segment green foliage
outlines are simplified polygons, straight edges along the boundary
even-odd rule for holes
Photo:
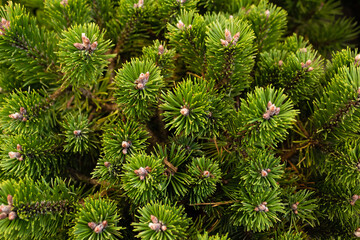
[[[89,5],[80,0],[65,1],[51,0],[46,0],[44,3],[44,11],[47,18],[51,21],[51,25],[55,31],[59,33],[64,30],[69,28],[71,26],[76,24],[81,25],[91,22],[91,10]]]
[[[59,63],[62,65],[61,70],[64,75],[63,78],[63,84],[66,86],[72,85],[74,87],[79,87],[96,83],[98,79],[102,74],[104,68],[107,64],[107,59],[111,57],[106,54],[110,46],[110,41],[104,39],[104,32],[100,30],[98,26],[93,23],[88,24],[72,26],[69,30],[64,30],[61,34],[61,39],[59,43],[59,50],[57,54],[59,57]],[[90,42],[86,44],[82,38],[84,33]],[[73,45],[76,43],[84,45],[82,50]]]
[[[180,197],[184,197],[187,192],[188,192],[192,178],[188,174],[183,164],[188,160],[189,154],[181,146],[177,146],[174,142],[169,146],[162,147],[158,144],[154,150],[154,154],[156,158],[160,159],[164,159],[164,161],[166,168],[164,173],[167,178],[166,187],[165,191],[167,196],[171,199],[176,199]]]
[[[154,156],[149,156],[142,152],[131,155],[128,159],[127,157],[127,162],[123,165],[124,169],[124,173],[122,176],[122,185],[126,195],[133,201],[138,204],[150,202],[152,200],[154,200],[161,196],[164,187],[163,183],[165,182],[164,167],[162,164],[162,159],[158,158]]]
[[[61,124],[64,130],[64,136],[66,137],[64,149],[67,152],[71,151],[72,152],[84,153],[88,152],[92,148],[96,148],[95,144],[94,139],[91,139],[92,132],[90,124],[87,118],[80,113],[76,116],[70,114],[65,116],[64,120]]]
[[[240,185],[254,192],[259,192],[264,191],[269,188],[277,188],[278,186],[277,180],[281,178],[283,173],[283,165],[280,164],[280,158],[276,158],[273,154],[266,150],[257,150],[252,151],[247,151],[248,155],[244,163],[241,167],[240,173],[238,178],[242,179],[240,181]]]
[[[4,173],[5,177],[23,178],[27,176],[36,179],[43,177],[45,178],[57,176],[64,172],[66,161],[64,157],[59,151],[59,141],[50,137],[41,137],[34,135],[26,136],[28,135],[18,135],[14,136],[5,136],[1,145],[1,159],[0,166]]]
[[[254,34],[247,22],[234,19],[227,19],[221,18],[217,21],[215,21],[208,26],[208,36],[206,39],[206,44],[207,50],[206,55],[208,67],[208,73],[209,77],[215,79],[217,83],[217,86],[222,86],[229,95],[234,96],[239,95],[239,93],[249,86],[250,81],[249,74],[254,64],[254,58],[255,48],[253,45]],[[230,36],[226,37],[226,30],[229,31]],[[221,41],[226,41],[225,43]]]
[[[70,184],[56,178],[50,182],[46,182],[42,179],[38,181],[34,181],[28,178],[18,180],[5,180],[0,183],[0,203],[7,205],[10,194],[13,200],[12,211],[16,212],[16,216],[14,220],[10,220],[7,218],[0,220],[0,230],[4,239],[34,239],[55,238],[66,230],[66,226],[69,220],[70,214],[74,209],[74,207],[81,193],[80,189],[73,186],[69,186]]]
[[[138,237],[145,240],[156,239],[167,239],[171,240],[178,239],[186,239],[188,235],[187,230],[191,222],[184,212],[183,206],[173,206],[167,203],[163,204],[156,202],[150,202],[145,206],[139,209],[137,217],[140,221],[132,224],[134,227],[134,231],[139,232]]]
[[[105,199],[88,197],[90,198],[85,199],[83,204],[77,206],[74,222],[75,224],[71,230],[72,238],[78,240],[96,239],[101,240],[113,240],[121,238],[121,235],[119,231],[124,228],[118,226],[119,217],[117,213],[117,205],[112,201]]]
[[[216,186],[220,181],[222,174],[218,164],[210,159],[202,158],[193,158],[192,162],[188,165],[188,169],[189,174],[192,178],[192,185],[190,196],[190,203],[201,203],[205,201],[205,199],[214,193],[216,189]]]
[[[244,143],[265,146],[274,145],[283,140],[287,134],[287,129],[291,128],[298,111],[293,109],[292,100],[287,99],[287,95],[283,94],[283,90],[277,90],[272,87],[265,88],[255,88],[254,93],[247,93],[247,100],[242,99],[241,111],[239,111],[238,118],[241,124],[240,131],[243,131],[244,139]],[[278,115],[275,114],[267,120],[264,115],[269,111],[269,101],[281,110]]]
[[[234,225],[243,225],[247,230],[258,231],[263,231],[268,229],[273,226],[276,222],[280,221],[279,216],[280,213],[284,213],[284,205],[280,201],[278,190],[274,189],[258,193],[254,193],[245,191],[241,191],[240,202],[235,203],[231,206],[231,210],[235,212],[234,213],[231,218]],[[261,208],[264,207],[264,210]]]
[[[10,3],[6,6],[1,7],[0,12],[0,17],[9,22],[9,27],[5,27],[0,38],[0,63],[8,65],[17,75],[17,81],[23,86],[33,85],[36,87],[45,86],[59,79],[55,71],[55,65],[57,58],[55,54],[57,50],[56,43],[56,34],[53,33],[37,26],[35,18],[29,16],[25,9],[18,4]]]
[[[115,79],[115,82],[117,86],[117,90],[115,93],[116,101],[123,109],[126,115],[137,120],[148,120],[153,115],[155,107],[158,102],[158,98],[161,88],[165,86],[159,69],[154,64],[151,60],[145,60],[141,61],[138,59],[134,59],[130,63],[128,61],[118,73]]]
[[[218,234],[212,236],[208,236],[208,234],[206,231],[205,233],[201,235],[200,233],[197,237],[198,240],[228,240],[229,238],[228,239],[227,234],[223,236]]]
[[[0,110],[0,124],[3,131],[9,134],[34,134],[32,133],[42,134],[46,133],[52,130],[55,125],[56,116],[54,112],[54,108],[50,102],[46,100],[47,95],[42,91],[39,92],[35,91],[29,91],[25,92],[17,91],[8,95],[4,100],[6,103]]]

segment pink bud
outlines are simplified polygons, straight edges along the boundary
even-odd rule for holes
[[[260,210],[258,209],[260,208],[256,207],[253,209],[257,212]]]
[[[267,105],[267,108],[269,108],[273,105],[271,101],[269,101]]]
[[[280,107],[277,107],[274,112],[274,115],[278,115],[280,112]]]
[[[108,221],[106,220],[105,219],[102,223],[102,224],[105,229],[108,225]]]
[[[282,66],[283,65],[283,61],[281,59],[278,63],[279,66]]]
[[[149,223],[149,225],[148,225],[152,230],[157,232],[160,231],[161,225],[160,223]]]
[[[306,66],[302,61],[301,63],[301,67],[304,68]]]
[[[266,203],[265,201],[261,204],[266,205],[267,205],[267,201]]]
[[[10,221],[14,220],[17,216],[16,212],[12,211],[10,212],[8,217]]]
[[[229,43],[225,40],[221,39],[220,40],[222,45],[224,46],[228,46]]]
[[[73,44],[77,49],[82,50],[86,49],[85,48],[85,46],[81,43],[75,43]]]
[[[7,218],[7,214],[3,212],[3,213],[0,214],[0,220]]]
[[[104,227],[102,224],[97,225],[94,229],[94,232],[98,234],[99,233],[103,231]]]
[[[7,197],[7,199],[8,205],[12,206],[13,204],[13,196],[9,194]]]
[[[105,167],[109,168],[111,165],[111,163],[106,161],[107,162],[104,162]]]
[[[142,83],[138,83],[136,87],[138,89],[143,90],[145,87],[146,86]]]
[[[261,175],[262,177],[266,177],[268,174],[268,172],[264,170],[261,170]]]
[[[168,228],[164,225],[162,225],[161,228],[162,231],[166,231],[167,229]]]
[[[360,61],[360,54],[359,54],[355,56],[355,60],[356,62]]]
[[[231,33],[228,29],[225,29],[225,39],[227,42],[231,42],[232,38]]]
[[[309,67],[307,71],[309,72],[313,71],[313,67]]]
[[[258,207],[260,211],[264,211],[266,208],[266,206],[262,204],[261,203]]]
[[[127,141],[122,141],[122,147],[125,148],[129,148],[130,146],[129,142]]]
[[[300,50],[299,48],[300,52],[305,53],[307,52],[307,49],[305,48],[300,48]]]
[[[161,44],[158,48],[158,54],[161,55],[164,53],[164,46],[162,45]]]
[[[208,178],[209,176],[210,178],[210,172],[206,170],[206,171],[203,172],[203,175]]]
[[[240,32],[237,32],[233,37],[233,42],[232,42],[234,46],[236,44],[239,39],[240,35]]]
[[[264,211],[266,212],[270,211],[269,210],[266,206]]]
[[[98,42],[96,41],[92,43],[90,47],[92,51],[96,50],[97,46],[98,46]]]
[[[177,27],[181,30],[183,30],[185,28],[185,24],[180,20],[177,24]]]
[[[73,133],[75,136],[80,136],[82,131],[80,130],[74,130]]]
[[[123,154],[127,154],[128,150],[127,152],[127,148],[124,148],[122,151]]]
[[[23,150],[21,145],[19,144],[17,144],[17,151],[22,151]]]
[[[158,221],[157,217],[156,217],[153,215],[151,215],[151,221],[154,223],[158,223]]]
[[[10,159],[17,158],[17,159],[21,157],[21,154],[18,152],[10,152],[8,153],[10,158]]]
[[[270,115],[269,112],[267,112],[263,114],[263,118],[267,120],[270,119]]]
[[[95,222],[89,222],[88,225],[93,231],[97,225]]]
[[[185,107],[183,107],[180,111],[180,113],[184,116],[188,116],[189,114],[189,109]]]
[[[270,15],[270,11],[268,10],[266,10],[265,13],[267,19],[268,19]]]
[[[306,65],[309,66],[311,65],[312,61],[310,59],[306,61]]]

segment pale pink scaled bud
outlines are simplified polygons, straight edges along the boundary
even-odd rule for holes
[[[156,217],[153,215],[151,215],[151,221],[154,223],[158,223],[159,222],[157,217]]]
[[[167,229],[166,225],[162,225],[161,228],[162,231],[166,231]]]
[[[161,44],[158,48],[158,54],[161,55],[164,53],[164,46],[162,45]]]
[[[301,67],[304,68],[306,66],[302,61],[301,63]]]
[[[15,112],[17,113],[11,114],[10,113],[9,117],[16,120],[21,120],[23,117],[23,115],[19,113]]]
[[[1,208],[2,206],[1,211],[4,213],[9,214],[11,212],[12,206],[6,205],[2,205]]]
[[[312,61],[310,59],[306,61],[306,65],[309,66],[311,65]]]
[[[312,67],[310,67],[306,70],[309,72],[313,71],[314,68]]]
[[[267,202],[264,202],[261,204],[266,205],[267,205]]]
[[[177,24],[177,28],[181,30],[183,30],[185,28],[185,24],[180,20]]]
[[[256,207],[255,206],[254,211],[258,212],[260,210],[258,209],[260,208]]]
[[[270,119],[270,114],[267,112],[263,114],[263,118],[267,120]]]
[[[130,143],[127,141],[122,141],[122,147],[125,148],[129,148],[130,147]]]
[[[262,177],[266,177],[268,174],[268,172],[264,170],[261,170],[261,175]]]
[[[80,130],[74,130],[73,133],[75,136],[80,136],[82,131]]]
[[[102,232],[104,228],[105,227],[101,224],[97,225],[94,229],[94,232],[98,234]]]
[[[85,49],[89,49],[90,47],[90,42],[89,38],[86,37],[85,33],[82,33],[82,37],[83,45],[85,48]]]
[[[13,204],[13,196],[9,194],[7,197],[7,199],[8,205],[12,206]]]
[[[269,210],[266,206],[264,211],[266,212],[270,211]]]
[[[224,46],[228,46],[229,43],[225,40],[221,39],[220,40],[222,45]]]
[[[190,25],[186,28],[188,29],[192,29],[192,25]]]
[[[274,112],[274,115],[278,115],[280,112],[280,107],[277,107]]]
[[[105,167],[109,168],[111,165],[111,163],[106,161],[107,162],[104,162]]]
[[[138,5],[139,8],[142,8],[144,4],[144,0],[139,0]]]
[[[17,151],[22,151],[23,150],[21,145],[19,144],[17,144]]]
[[[208,178],[209,176],[210,178],[210,172],[206,170],[206,171],[203,172],[203,175]]]
[[[359,54],[355,56],[355,60],[356,62],[360,61],[360,54]]]
[[[234,46],[236,44],[239,39],[240,35],[240,32],[237,32],[233,37],[233,42],[232,42]]]
[[[138,83],[136,87],[138,89],[143,90],[145,87],[146,86],[142,83]]]
[[[145,79],[143,79],[147,82],[148,82],[150,74],[151,73],[147,72],[145,74]]]
[[[269,110],[270,112],[274,112],[276,108],[275,105],[271,105],[269,108]]]
[[[268,19],[270,15],[270,11],[268,10],[265,11],[266,19]]]
[[[292,210],[297,210],[298,206],[297,204],[292,204],[291,207]]]
[[[92,51],[96,50],[97,46],[98,46],[98,42],[97,41],[93,42],[90,46],[90,47]]]
[[[273,105],[271,101],[269,101],[267,105],[267,108],[269,108]]]
[[[14,220],[17,216],[16,212],[12,211],[9,213],[8,219],[11,221]]]
[[[227,42],[231,42],[232,38],[231,33],[228,29],[225,29],[225,39]]]
[[[62,0],[60,3],[61,5],[66,6],[68,4],[68,0]]]
[[[102,224],[105,229],[108,225],[108,222],[109,221],[106,220],[102,221]]]
[[[184,116],[188,116],[189,114],[189,109],[185,107],[183,107],[180,111],[180,113]]]
[[[283,65],[283,61],[281,59],[278,63],[279,66],[282,66]]]
[[[89,228],[91,228],[93,231],[97,225],[95,222],[89,222],[88,224]]]
[[[152,230],[157,232],[160,231],[161,227],[161,224],[159,223],[149,223],[149,225],[148,225]]]
[[[8,154],[10,158],[11,159],[15,158],[19,159],[21,156],[22,155],[18,152],[9,152]]]
[[[0,214],[0,220],[7,218],[7,214],[3,212],[3,213]]]
[[[300,52],[305,53],[307,52],[307,48],[300,48],[300,50],[299,48]]]
[[[73,44],[74,46],[75,47],[79,50],[84,50],[85,48],[85,46],[81,43],[75,43]]]
[[[264,211],[266,208],[266,206],[262,204],[261,203],[258,207],[260,211]]]
[[[123,154],[127,154],[128,150],[127,152],[127,148],[124,148],[122,151]]]
[[[360,237],[360,228],[357,228],[354,233],[354,234],[356,237]]]

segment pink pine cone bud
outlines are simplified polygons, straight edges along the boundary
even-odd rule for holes
[[[267,120],[271,119],[270,118],[270,114],[267,112],[263,114],[263,118]]]
[[[107,162],[104,162],[105,167],[109,168],[111,165],[111,163],[106,161]]]
[[[7,197],[7,199],[8,205],[12,206],[13,204],[13,196],[9,194]]]
[[[262,204],[261,203],[258,207],[260,211],[265,211],[266,207],[266,206]]]
[[[164,46],[162,45],[161,44],[158,48],[158,54],[161,55],[164,53]]]
[[[268,172],[264,170],[261,170],[261,175],[262,177],[266,177],[268,174]]]
[[[80,130],[74,130],[73,133],[75,136],[80,136],[82,131]]]
[[[210,172],[206,170],[206,171],[203,172],[203,175],[208,178],[209,176],[210,178]]]
[[[73,44],[77,49],[82,50],[86,49],[85,48],[85,46],[81,43],[75,43]]]
[[[307,71],[309,72],[313,71],[314,68],[313,67],[309,67]]]
[[[184,116],[188,116],[189,114],[189,109],[185,107],[183,107],[180,111],[180,113]]]
[[[355,60],[356,62],[360,61],[360,54],[359,54],[355,56]]]
[[[224,46],[228,46],[229,43],[225,40],[221,39],[220,40],[222,45]]]
[[[161,227],[161,224],[159,223],[149,223],[149,225],[148,225],[152,230],[157,232],[160,231]]]
[[[266,10],[265,13],[267,19],[268,19],[270,15],[270,11],[268,10]]]
[[[240,35],[240,32],[237,32],[233,37],[233,42],[232,42],[234,46],[236,44],[239,39]]]
[[[167,229],[168,228],[164,225],[162,225],[161,228],[162,231],[166,231]]]
[[[305,53],[307,52],[307,48],[300,48],[300,50],[299,48],[300,52]]]
[[[312,61],[310,59],[306,61],[306,65],[309,66],[311,65]]]
[[[3,212],[3,213],[0,214],[0,220],[7,218],[7,214]]]
[[[127,154],[128,153],[127,148],[124,148],[122,151],[123,154]]]
[[[231,33],[228,29],[225,29],[225,39],[227,42],[231,42],[232,38]]]
[[[154,223],[158,223],[158,221],[157,217],[156,217],[153,215],[151,215],[151,221]]]
[[[105,229],[108,225],[108,222],[109,221],[106,220],[102,221],[102,224]]]
[[[23,150],[21,145],[19,144],[17,144],[17,151],[22,151]]]
[[[8,218],[10,221],[14,220],[17,216],[16,212],[12,211],[11,213],[10,211]]]
[[[93,42],[90,46],[90,47],[92,51],[96,50],[97,46],[98,46],[98,42],[97,41]]]
[[[97,225],[95,222],[89,222],[88,225],[93,231]]]
[[[177,24],[178,25],[176,25],[178,29],[183,30],[185,28],[185,24],[180,20]]]
[[[11,159],[15,158],[19,159],[21,156],[22,155],[18,152],[9,152],[8,154],[10,158]]]
[[[278,63],[279,66],[282,66],[283,65],[283,61],[281,59]]]
[[[130,143],[127,141],[122,141],[122,147],[125,148],[129,148],[130,147]]]
[[[101,224],[97,225],[94,229],[94,232],[98,234],[103,231],[104,227],[103,224]]]

